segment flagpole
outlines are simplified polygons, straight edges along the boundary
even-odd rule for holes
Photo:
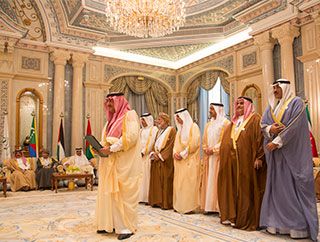
[[[62,152],[58,149],[62,148],[62,147],[59,147],[59,142],[61,142],[60,138],[61,139],[63,138],[64,141],[64,137],[62,137],[59,136],[62,134],[62,136],[64,136],[64,134],[65,133],[60,133],[61,132],[60,128],[61,130],[61,123],[63,128],[64,113],[62,111],[59,116],[60,118],[59,135],[58,142],[57,154],[57,158],[59,161],[63,159],[65,157],[61,158],[63,157],[60,157],[60,152]],[[63,149],[64,155],[65,153],[65,147],[64,146]]]

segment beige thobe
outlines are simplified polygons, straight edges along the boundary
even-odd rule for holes
[[[199,193],[200,185],[200,132],[199,128],[197,124],[193,123],[190,130],[188,142],[186,145],[181,142],[181,135],[179,131],[176,136],[173,154],[176,153],[184,153],[187,149],[187,157],[181,160],[174,159],[174,173],[173,196],[173,206],[176,211],[180,213],[187,213],[195,210],[199,207],[200,201],[200,191]]]
[[[12,170],[12,174],[10,175],[10,179],[11,191],[15,192],[23,188],[24,187],[26,187],[30,189],[35,189],[36,187],[36,182],[34,168],[33,162],[28,158],[26,158],[27,164],[25,165],[20,162],[20,164],[17,159],[12,159],[9,163],[9,169]]]
[[[142,165],[139,129],[139,120],[135,111],[131,110],[126,113],[123,122],[121,139],[110,137],[106,137],[104,130],[101,143],[105,147],[109,143],[118,147],[116,152],[111,153],[108,157],[101,157],[99,164],[99,181],[97,201],[96,214],[97,229],[112,232],[114,228],[117,234],[135,232],[137,225],[137,209],[139,198],[139,194],[142,176]]]

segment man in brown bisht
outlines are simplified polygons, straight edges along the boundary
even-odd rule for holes
[[[159,130],[157,134],[153,152],[150,153],[151,165],[150,177],[149,198],[149,204],[155,207],[159,207],[163,209],[171,209],[173,206],[173,177],[174,173],[173,158],[173,149],[176,131],[173,127],[169,126],[170,120],[169,115],[165,113],[160,113],[158,117],[158,126]]]
[[[27,158],[23,156],[22,149],[18,148],[14,151],[14,159],[10,160],[8,167],[12,172],[10,179],[11,191],[15,192],[21,190],[26,191],[31,190],[36,188],[35,170],[34,165],[30,158]]]
[[[234,107],[235,112],[231,124],[226,127],[222,139],[220,149],[220,165],[218,177],[218,198],[220,210],[221,223],[225,225],[230,225],[236,228],[246,230],[257,230],[259,223],[260,210],[266,181],[266,166],[263,148],[263,137],[260,126],[261,116],[254,112],[254,108],[251,99],[246,97],[239,97],[236,101]]]
[[[37,164],[36,174],[36,178],[38,189],[47,189],[52,187],[51,181],[51,177],[54,172],[56,165],[57,167],[58,162],[54,159],[51,157],[49,157],[49,150],[45,149],[42,149],[41,153],[41,157],[38,159]]]

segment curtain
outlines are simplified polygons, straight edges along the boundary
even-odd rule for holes
[[[229,120],[230,118],[230,95],[225,91],[221,80],[221,86],[220,90],[221,96],[221,102],[224,106],[224,110],[226,115]]]
[[[198,76],[193,80],[191,84],[187,90],[187,108],[190,114],[194,120],[199,121],[200,119],[201,114],[200,113],[202,109],[201,103],[201,101],[199,106],[199,96],[201,92],[201,88],[207,91],[211,90],[215,85],[218,79],[220,76],[221,84],[228,95],[230,92],[230,85],[226,78],[227,78],[228,74],[222,71],[212,70],[214,71],[207,71]],[[199,107],[201,107],[199,112]],[[206,109],[206,113],[207,111],[209,109]]]
[[[142,94],[137,94],[133,92],[129,92],[128,95],[128,99],[127,99],[131,107],[134,107],[134,109],[140,117],[143,113],[148,112],[148,108],[146,104],[146,100],[144,95]]]
[[[293,44],[293,48],[294,68],[295,83],[296,91],[296,95],[302,98],[303,99],[305,99],[304,80],[304,72],[303,63],[296,58],[303,55],[302,48],[302,38],[300,34],[299,36],[294,39]]]
[[[138,114],[142,114],[144,112],[150,112],[155,118],[159,112],[168,112],[168,91],[158,82],[145,77],[144,79],[138,79],[138,76],[124,76],[116,79],[112,82],[113,86],[111,87],[110,91],[115,92],[123,92],[128,100],[132,108],[136,110]]]
[[[200,112],[199,125],[201,132],[201,134],[203,134],[205,125],[207,123],[208,119],[209,102],[208,101],[209,96],[208,93],[210,93],[206,90],[202,88],[200,88],[199,100]]]
[[[274,74],[274,79],[276,80],[280,78],[281,78],[281,48],[279,43],[277,43],[274,45],[273,52],[273,58]]]

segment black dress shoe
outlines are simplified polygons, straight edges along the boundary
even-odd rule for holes
[[[99,234],[104,234],[109,233],[105,230],[97,230],[96,232]]]
[[[122,240],[130,238],[133,234],[134,233],[129,233],[131,234],[121,234],[118,236],[118,240]]]

